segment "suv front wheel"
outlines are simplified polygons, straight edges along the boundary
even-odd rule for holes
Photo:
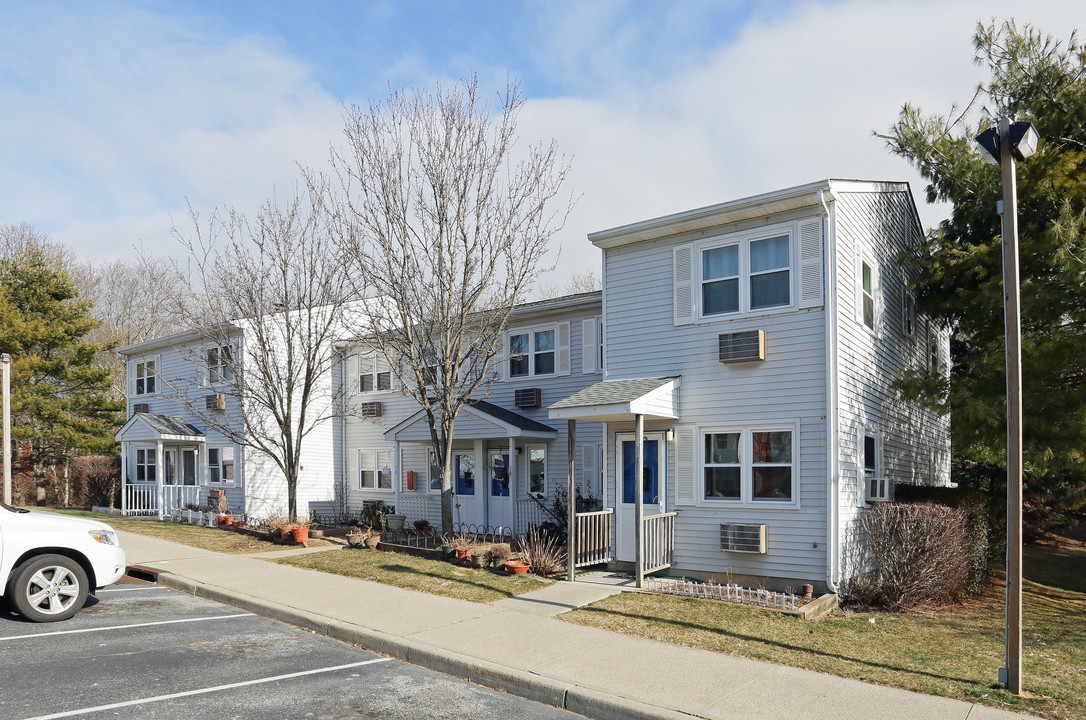
[[[73,616],[82,608],[88,593],[88,579],[84,570],[77,562],[63,555],[47,554],[30,558],[15,570],[8,585],[7,594],[12,600],[15,608],[25,619],[37,622],[52,622],[65,620]]]

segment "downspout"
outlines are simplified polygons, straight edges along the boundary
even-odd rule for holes
[[[836,330],[837,316],[836,289],[836,246],[835,237],[831,232],[831,213],[824,196],[824,189],[818,189],[818,199],[825,213],[824,230],[826,253],[826,283],[825,287],[827,404],[826,408],[828,481],[826,545],[827,568],[826,579],[827,588],[835,594],[839,591],[837,580],[839,572],[839,487],[840,483],[839,466],[839,428]]]

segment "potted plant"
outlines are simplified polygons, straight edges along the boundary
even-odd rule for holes
[[[293,539],[296,543],[303,543],[309,540],[309,521],[300,521],[294,525],[290,532]]]
[[[471,567],[478,568],[483,568],[488,562],[490,549],[485,546],[475,546],[470,554],[468,558]]]
[[[504,563],[504,567],[509,574],[525,574],[530,570],[530,565],[528,562],[521,560],[509,560]]]
[[[364,532],[361,528],[354,527],[347,533],[346,538],[349,547],[356,548],[363,546],[368,533]]]
[[[387,508],[387,513],[384,518],[385,526],[388,530],[397,531],[403,530],[406,522],[406,516],[401,514],[396,514],[394,505]]]
[[[419,520],[414,520],[413,524],[417,532],[421,535],[428,537],[433,535],[433,528],[428,519],[423,518]]]
[[[500,543],[491,546],[487,554],[492,568],[499,568],[503,565],[505,561],[511,559],[511,548],[509,544],[505,543]]]
[[[376,549],[381,541],[381,533],[371,528],[366,535],[363,542],[368,549]]]

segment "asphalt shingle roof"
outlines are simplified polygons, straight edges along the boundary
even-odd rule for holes
[[[135,413],[157,432],[163,435],[188,436],[203,436],[203,432],[187,421],[184,417],[177,415],[162,415],[147,413]]]
[[[621,380],[600,381],[548,407],[552,409],[562,409],[631,403],[635,400],[675,379],[675,377],[658,377]]]
[[[556,432],[555,428],[543,424],[500,406],[481,400],[468,400],[467,404],[479,411],[523,430],[542,432]]]

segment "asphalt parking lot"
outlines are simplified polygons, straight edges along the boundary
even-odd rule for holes
[[[575,718],[579,716],[404,663],[288,625],[152,584],[119,584],[99,591],[76,617],[62,623],[32,624],[12,613],[0,612],[0,719],[23,720],[72,717],[103,718],[258,718],[265,720],[304,718]]]

